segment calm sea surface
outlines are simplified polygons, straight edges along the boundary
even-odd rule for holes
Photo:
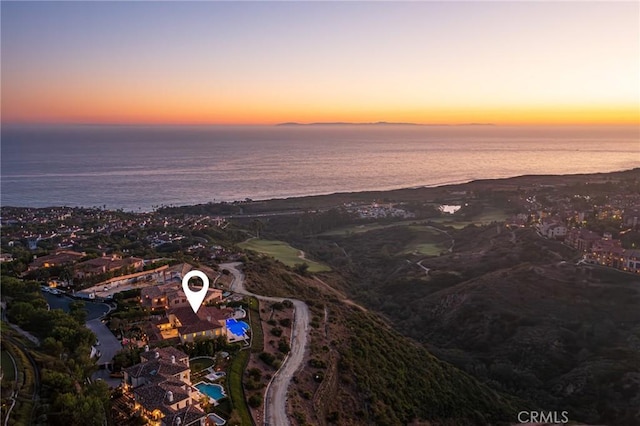
[[[508,177],[527,174],[563,174],[613,171],[640,167],[640,135],[637,127],[565,127],[543,128],[488,126],[398,126],[214,127],[70,126],[60,127],[29,127],[3,126],[1,143],[1,202],[3,206],[103,206],[133,210],[149,210],[158,205],[181,205],[221,201],[276,198],[353,191],[380,190],[463,182],[475,179]]]

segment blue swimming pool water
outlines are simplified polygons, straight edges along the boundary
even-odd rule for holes
[[[215,421],[214,422],[215,424],[221,426],[225,424],[226,422],[226,420],[225,420],[219,416],[213,413],[209,413],[208,416],[209,420]]]
[[[199,383],[194,386],[202,393],[217,401],[226,396],[226,395],[222,386],[215,384]]]
[[[233,334],[237,336],[243,336],[248,329],[250,328],[248,324],[242,321],[238,321],[232,318],[226,320],[227,329]]]

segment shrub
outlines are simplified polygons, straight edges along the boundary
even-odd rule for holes
[[[290,327],[291,325],[291,320],[288,318],[284,318],[279,321],[279,324],[283,327]]]
[[[294,267],[294,271],[298,274],[302,276],[306,276],[309,274],[308,269],[309,269],[309,265],[306,263],[299,263],[301,264],[296,264]]]
[[[324,361],[317,359],[313,358],[309,360],[309,364],[311,367],[324,369],[325,367],[326,369],[326,364]]]
[[[285,354],[289,352],[290,350],[290,346],[284,337],[279,342],[278,347],[279,351]]]
[[[250,377],[254,378],[256,380],[260,380],[262,376],[262,371],[258,368],[252,368],[247,371],[247,375]]]
[[[273,366],[276,360],[274,356],[273,355],[266,352],[262,352],[259,356],[260,359],[268,365]]]
[[[253,408],[255,408],[259,407],[262,403],[262,399],[259,394],[255,394],[251,396],[248,401],[249,405]]]
[[[258,390],[263,388],[264,386],[264,384],[258,381],[252,380],[248,380],[245,385],[245,388],[248,390]]]

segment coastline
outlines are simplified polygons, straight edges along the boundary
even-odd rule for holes
[[[504,190],[516,187],[525,188],[529,186],[536,187],[547,185],[564,185],[588,182],[594,183],[603,179],[610,180],[629,178],[640,178],[640,167],[630,169],[608,172],[587,173],[560,175],[522,175],[504,178],[482,179],[476,179],[458,183],[449,183],[385,190],[341,192],[293,197],[247,200],[222,203],[204,203],[189,205],[166,207],[167,210],[176,210],[215,205],[235,205],[266,213],[272,211],[301,211],[353,202],[368,202],[377,200],[400,201],[418,201],[445,195],[452,191],[457,192],[492,189],[493,190]]]
[[[432,184],[385,189],[323,193],[284,197],[275,197],[201,203],[173,205],[162,205],[150,210],[137,209],[106,208],[113,211],[120,210],[129,213],[147,214],[168,209],[178,209],[201,206],[216,205],[246,205],[280,207],[286,210],[312,208],[329,203],[342,203],[352,201],[368,201],[377,199],[404,200],[420,199],[426,196],[433,196],[443,191],[456,190],[460,191],[490,189],[501,189],[542,185],[562,185],[589,182],[599,179],[618,179],[640,175],[640,165],[634,168],[605,172],[566,174],[531,174],[497,178],[485,178],[455,181]],[[0,206],[4,208],[31,209],[68,208],[88,209],[101,207],[94,205],[77,205],[73,206],[61,204],[45,206]]]

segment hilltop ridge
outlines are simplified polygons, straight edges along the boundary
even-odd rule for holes
[[[474,123],[452,124],[447,124],[429,123],[425,124],[409,122],[393,122],[380,121],[376,122],[313,122],[309,123],[291,122],[285,122],[276,124],[276,126],[496,126],[492,123]]]

